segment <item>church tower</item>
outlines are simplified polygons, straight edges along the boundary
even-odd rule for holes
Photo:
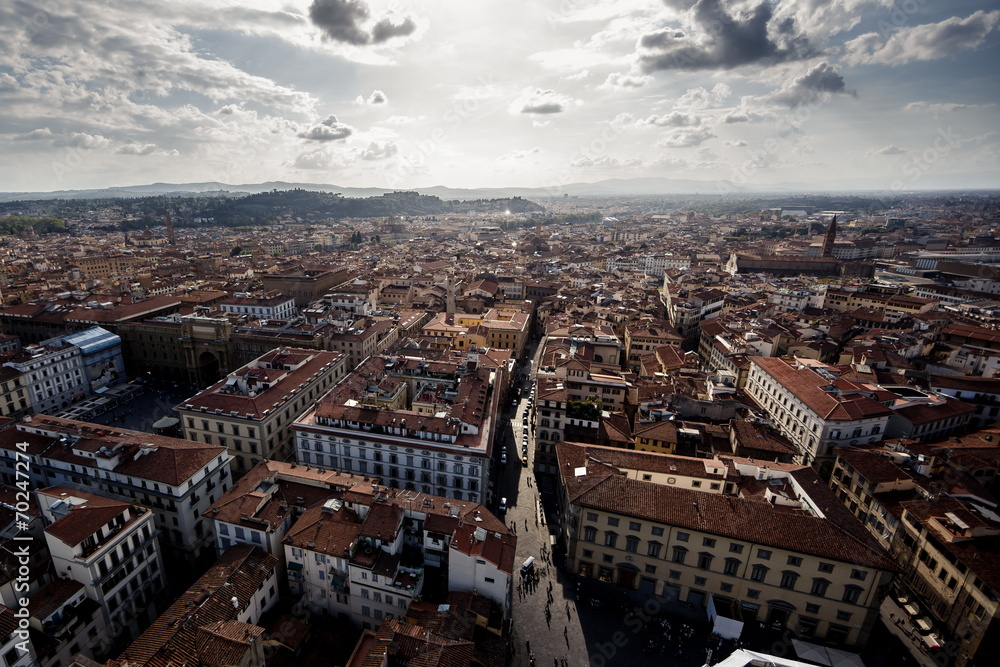
[[[830,224],[823,242],[821,256],[824,257],[832,257],[832,255],[836,237],[836,216],[834,216]]]

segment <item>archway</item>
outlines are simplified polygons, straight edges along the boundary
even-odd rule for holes
[[[206,350],[201,353],[198,357],[196,374],[200,384],[206,384],[213,383],[220,378],[220,362],[217,356],[213,352]]]

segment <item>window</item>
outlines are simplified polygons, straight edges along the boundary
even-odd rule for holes
[[[752,599],[758,599],[761,591],[754,589],[747,589],[746,594],[747,598]]]
[[[797,580],[799,576],[796,572],[785,571],[782,574],[779,587],[787,589],[794,589]]]
[[[671,580],[676,580],[681,578],[681,572],[676,570],[670,570],[668,576]]]
[[[619,519],[614,517],[608,517],[607,522],[609,526],[615,527],[619,526]]]
[[[664,534],[664,530],[662,527],[654,526],[651,530],[653,535],[656,536],[663,536]]]
[[[818,613],[820,610],[820,605],[813,603],[807,603],[804,610],[808,613]]]
[[[853,604],[857,602],[863,589],[857,586],[849,585],[845,587],[843,599],[844,602],[852,603]]]
[[[637,553],[639,541],[639,538],[632,536],[627,536],[625,550],[630,553]]]
[[[703,546],[706,547],[710,548],[714,548],[716,544],[716,540],[713,538],[703,538]]]
[[[680,564],[684,564],[688,550],[683,547],[675,546],[673,549],[673,554],[672,561]]]
[[[764,581],[768,571],[768,568],[762,565],[755,565],[752,569],[751,576],[751,580],[759,582],[763,582]]]
[[[645,567],[645,573],[651,574],[655,574],[656,570],[656,566],[654,565],[646,564]]]
[[[834,569],[834,565],[830,563],[825,563],[821,562],[818,567],[818,571],[825,573],[832,573]]]
[[[802,558],[795,556],[788,556],[787,560],[787,564],[791,566],[797,566],[795,567],[801,566],[802,562]]]
[[[591,542],[595,542],[596,538],[596,528],[588,526],[584,530],[584,541]]]
[[[607,563],[611,563],[615,560],[612,554],[604,554],[602,557],[603,562]]]
[[[857,569],[852,569],[851,576],[850,574],[851,579],[862,581],[866,579],[868,573],[865,571]]]
[[[769,550],[762,549],[758,549],[757,557],[762,560],[768,560],[771,558],[772,552]]]
[[[720,590],[723,592],[732,592],[734,586],[730,583],[721,583],[720,586]]]
[[[695,585],[698,586],[702,586],[706,585],[707,581],[708,580],[704,577],[695,577]]]
[[[636,532],[642,531],[641,530],[641,524],[637,522],[630,522],[629,525],[629,530]]]
[[[648,545],[647,555],[651,557],[658,558],[661,552],[662,544],[658,542],[650,541]]]
[[[828,588],[830,582],[825,579],[814,579],[811,589],[811,594],[819,596],[824,596]]]
[[[676,539],[681,542],[688,542],[689,540],[689,534],[685,532],[680,532],[676,533]]]
[[[744,546],[740,544],[731,543],[729,549],[730,553],[743,554]]]
[[[836,617],[838,621],[850,621],[853,614],[850,612],[841,610],[837,612],[837,617]]]
[[[590,521],[597,521],[598,517],[597,513],[592,512],[588,512],[586,516],[587,520]]]
[[[724,573],[728,575],[737,575],[741,564],[740,560],[732,558],[728,558],[725,560]]]
[[[617,538],[617,534],[608,530],[605,535],[605,546],[614,548],[616,546]]]
[[[711,564],[713,559],[713,554],[703,552],[699,554],[698,561],[698,568],[700,569],[707,570],[711,568]]]

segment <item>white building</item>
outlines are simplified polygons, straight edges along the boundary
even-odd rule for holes
[[[751,364],[746,385],[746,392],[769,416],[774,425],[799,449],[801,463],[811,464],[818,459],[832,460],[834,447],[875,442],[882,439],[892,411],[876,399],[876,391],[866,386],[838,378],[832,367],[810,359],[796,359],[794,364],[778,358],[750,357]]]
[[[63,487],[54,486],[37,491],[38,502],[46,519],[52,522],[45,530],[45,537],[57,576],[76,580],[83,585],[86,596],[100,604],[106,624],[118,623],[134,636],[157,616],[151,600],[165,587],[165,577],[152,513],[143,507]],[[136,617],[126,611],[131,609],[137,610]]]
[[[12,469],[19,442],[29,442],[30,470],[35,488],[54,485],[83,489],[128,502],[135,500],[152,510],[164,549],[174,558],[191,562],[215,545],[211,525],[201,516],[230,486],[230,458],[223,447],[42,415],[18,424],[16,428],[0,431],[0,473]]]
[[[219,302],[219,307],[222,311],[259,319],[288,319],[295,316],[297,311],[294,297],[287,296],[276,290],[257,293],[241,292],[235,293],[232,297]]]
[[[56,412],[85,397],[89,391],[89,384],[86,377],[80,348],[57,338],[23,348],[20,354],[4,364],[21,372],[23,381],[28,393],[32,410],[36,413]]]

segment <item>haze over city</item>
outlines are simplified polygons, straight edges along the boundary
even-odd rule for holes
[[[991,3],[867,0],[788,2],[701,0],[406,1],[356,0],[119,2],[55,1],[42,4],[18,0],[0,5],[0,141],[5,157],[0,173],[6,191],[43,191],[152,183],[284,181],[387,188],[544,186],[617,178],[658,177],[734,182],[759,187],[910,189],[992,187],[998,182],[998,12]]]

